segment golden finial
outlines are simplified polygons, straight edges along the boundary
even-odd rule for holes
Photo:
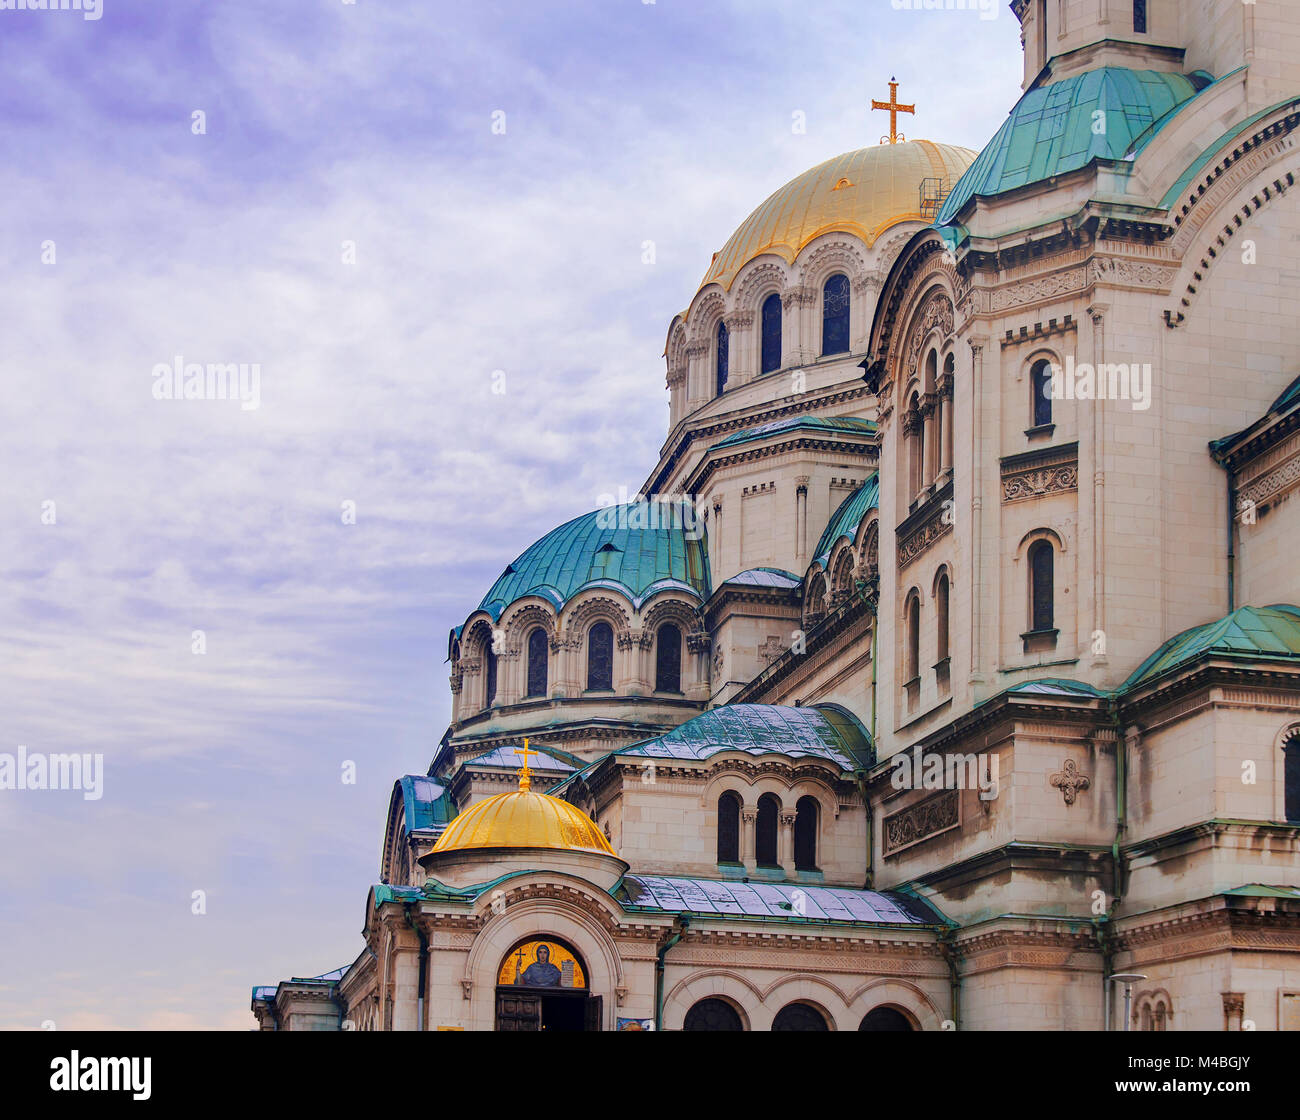
[[[530,754],[536,756],[540,752],[529,749],[528,744],[529,740],[525,737],[523,750],[516,748],[513,753],[523,756],[523,767],[517,772],[519,776],[519,792],[530,792],[531,784],[530,772],[527,759]]]
[[[873,99],[872,104],[872,111],[882,110],[890,112],[890,136],[881,138],[881,144],[894,144],[905,141],[906,137],[902,134],[897,132],[897,114],[901,112],[915,114],[915,105],[902,105],[897,100],[897,89],[899,84],[895,78],[891,76],[889,83],[890,89],[890,100],[886,102]]]

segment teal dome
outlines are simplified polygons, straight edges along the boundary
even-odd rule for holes
[[[1286,603],[1261,608],[1243,606],[1221,619],[1189,629],[1168,640],[1142,663],[1121,687],[1121,692],[1178,670],[1206,656],[1237,660],[1247,663],[1300,660],[1300,608]]]
[[[556,528],[528,548],[503,572],[478,606],[496,619],[511,604],[530,594],[548,599],[558,610],[579,591],[597,585],[623,595],[636,606],[661,589],[678,588],[703,601],[710,593],[707,548],[703,527],[688,507],[672,502],[648,501],[609,507],[580,516]]]
[[[952,223],[972,198],[993,196],[1087,166],[1095,159],[1123,161],[1138,154],[1175,113],[1213,80],[1201,71],[1190,75],[1102,67],[1026,92],[1001,128],[954,187],[935,221],[937,227]],[[1093,128],[1099,111],[1104,113],[1105,131],[1099,134]]]
[[[837,541],[845,536],[851,541],[855,536],[863,520],[870,510],[878,508],[879,490],[879,473],[874,473],[844,500],[832,516],[818,543],[813,560],[824,568]]]

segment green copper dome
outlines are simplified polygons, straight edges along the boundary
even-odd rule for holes
[[[836,542],[844,536],[852,541],[868,511],[878,508],[879,490],[879,474],[873,473],[868,479],[842,502],[831,518],[818,543],[813,560],[824,567]]]
[[[1012,111],[1008,119],[955,186],[936,218],[936,227],[952,223],[972,198],[993,196],[1084,167],[1096,159],[1123,161],[1139,153],[1181,106],[1193,98],[1213,80],[1201,71],[1188,75],[1104,67],[1027,91]]]
[[[585,587],[600,586],[618,592],[638,605],[653,593],[674,586],[703,600],[709,596],[709,574],[706,542],[702,524],[695,521],[691,507],[671,502],[646,501],[596,510],[563,524],[533,544],[508,566],[478,606],[496,619],[512,603],[531,594],[549,599],[557,609]]]
[[[1185,631],[1168,640],[1142,663],[1121,687],[1122,692],[1182,668],[1203,657],[1236,659],[1248,663],[1280,660],[1300,663],[1300,608],[1285,603],[1261,608],[1242,606],[1223,618]]]

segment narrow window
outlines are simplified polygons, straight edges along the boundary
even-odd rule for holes
[[[587,690],[609,690],[613,688],[613,629],[607,622],[598,622],[588,630],[588,669]]]
[[[725,323],[720,321],[717,328],[716,343],[715,368],[716,372],[716,394],[720,395],[725,392],[729,375],[729,333]]]
[[[526,696],[531,697],[544,697],[547,691],[548,675],[548,638],[545,630],[536,627],[529,635],[527,646],[527,687]]]
[[[485,707],[489,707],[495,702],[497,687],[497,657],[490,644],[485,647]]]
[[[908,683],[919,677],[920,609],[919,597],[914,592],[909,598],[906,610],[906,639],[907,645],[906,654],[905,679]]]
[[[797,814],[794,829],[794,855],[796,870],[817,870],[816,859],[819,805],[815,798],[806,796],[799,799],[796,806]]]
[[[936,590],[937,640],[937,662],[943,662],[949,658],[949,579],[945,572],[940,576]]]
[[[1032,401],[1032,425],[1035,427],[1052,424],[1051,363],[1044,359],[1034,364],[1031,371]]]
[[[669,623],[660,627],[657,634],[656,665],[656,691],[665,692],[681,692],[681,630],[674,624]]]
[[[761,314],[761,372],[765,374],[779,369],[781,364],[782,330],[782,309],[780,296],[774,293],[768,296],[762,305]]]
[[[765,794],[759,799],[756,823],[756,862],[760,867],[778,867],[778,821],[779,803],[773,794]]]
[[[849,352],[850,289],[848,278],[841,273],[828,278],[823,290],[823,316],[822,355],[830,355]]]
[[[1147,8],[1147,4],[1146,0],[1134,0],[1133,9],[1134,33],[1146,33],[1148,29]]]
[[[1051,544],[1046,541],[1037,541],[1031,547],[1028,554],[1031,585],[1031,631],[1051,631],[1054,627],[1054,552]]]
[[[718,804],[717,862],[722,863],[740,863],[740,824],[741,802],[739,796],[730,790],[720,796]]]
[[[1284,806],[1285,818],[1288,823],[1300,823],[1300,727],[1293,732],[1284,747]]]

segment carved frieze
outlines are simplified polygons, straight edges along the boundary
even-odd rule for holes
[[[1078,488],[1077,442],[1058,447],[1009,457],[1002,460],[1001,469],[1002,501],[1008,503],[1045,496],[1050,494],[1075,492]]]
[[[960,820],[959,790],[947,790],[884,818],[884,853],[889,855],[959,826]]]
[[[987,310],[991,312],[1000,312],[1012,308],[1054,299],[1084,291],[1088,285],[1088,272],[1086,268],[1078,267],[988,291]]]
[[[950,502],[942,499],[951,493],[950,485],[944,489],[948,493],[941,492],[929,501],[928,505],[917,511],[923,517],[918,523],[912,524],[915,514],[900,526],[898,534],[898,565],[900,569],[918,558],[937,541],[953,530]]]

